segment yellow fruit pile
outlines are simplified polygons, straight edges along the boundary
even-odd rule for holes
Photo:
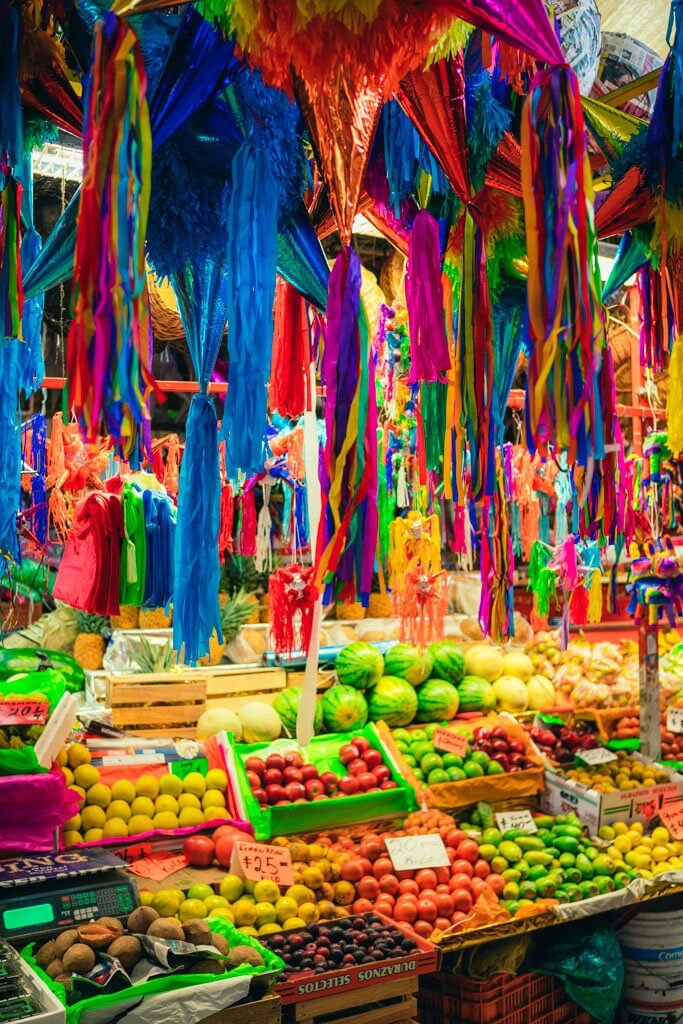
[[[622,864],[635,869],[645,878],[652,878],[666,871],[683,869],[683,841],[672,839],[668,830],[662,826],[654,828],[650,835],[643,835],[643,824],[635,821],[629,825],[623,822],[616,822],[610,826],[602,826],[599,831],[599,837],[611,843],[607,853],[621,868]]]
[[[353,883],[341,879],[341,865],[350,856],[347,851],[330,849],[325,840],[309,844],[299,840],[290,841],[283,837],[273,840],[276,845],[289,845],[293,860],[295,883],[287,887],[279,887],[274,881],[264,880],[256,882],[244,879],[235,874],[227,874],[222,878],[217,895],[206,883],[197,883],[186,893],[179,889],[164,889],[153,893],[142,891],[140,897],[143,905],[150,905],[162,916],[183,922],[191,918],[225,917],[243,933],[254,936],[303,927],[318,920],[331,920],[347,916],[356,895]]]
[[[76,743],[70,746],[60,766],[69,787],[79,797],[79,812],[64,824],[63,846],[112,838],[125,838],[154,830],[167,830],[200,825],[229,817],[226,805],[227,776],[221,769],[212,769],[204,776],[197,772],[190,773],[183,779],[170,773],[163,776],[142,775],[136,781],[118,780],[111,787],[100,781],[100,772],[91,763],[91,754],[84,745]]]
[[[655,785],[668,783],[670,779],[667,771],[653,764],[644,764],[635,757],[622,755],[616,760],[604,764],[570,769],[566,773],[567,777],[575,781],[582,783],[597,792],[610,793],[651,787]]]

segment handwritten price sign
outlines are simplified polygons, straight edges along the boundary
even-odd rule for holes
[[[669,831],[674,840],[679,840],[683,839],[683,802],[680,801],[661,808],[658,813],[661,822]]]
[[[437,749],[456,754],[461,757],[465,756],[468,745],[467,737],[444,728],[439,728],[435,730],[432,738],[433,746]]]
[[[389,856],[396,871],[426,868],[431,867],[445,867],[451,864],[442,838],[438,835],[420,835],[393,838],[385,841]]]
[[[576,756],[579,760],[589,765],[594,765],[608,763],[617,760],[617,756],[614,752],[602,747],[584,750]]]
[[[6,726],[13,725],[44,725],[47,719],[49,706],[47,702],[32,700],[0,700],[0,725]]]
[[[667,712],[667,718],[666,722],[667,730],[674,733],[683,733],[683,708],[669,708]]]
[[[290,853],[288,848],[260,843],[247,839],[238,839],[234,841],[230,870],[246,879],[257,881],[264,880],[271,880],[280,885],[286,886],[294,884],[294,875]]]
[[[521,809],[523,810],[496,813],[494,816],[500,831],[504,833],[512,829],[519,829],[531,834],[539,831],[529,809]]]

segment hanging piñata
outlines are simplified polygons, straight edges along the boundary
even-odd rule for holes
[[[268,591],[270,598],[271,631],[275,651],[279,654],[289,656],[296,650],[308,651],[313,620],[313,613],[318,594],[314,578],[315,574],[314,567],[293,563],[276,569],[269,578]]]
[[[401,640],[422,647],[443,637],[443,621],[448,606],[446,573],[441,568],[441,542],[439,522],[437,515],[426,517],[412,510],[403,518],[394,519],[390,526],[389,567],[394,613],[399,619]]]

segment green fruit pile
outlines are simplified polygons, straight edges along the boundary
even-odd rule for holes
[[[572,903],[624,888],[638,875],[636,870],[626,869],[605,852],[596,847],[586,835],[576,814],[533,816],[538,832],[530,833],[515,828],[503,833],[495,826],[491,809],[485,804],[479,804],[470,821],[462,823],[460,827],[467,832],[473,831],[479,847],[479,856],[488,862],[493,872],[501,875],[506,884],[499,895],[502,904],[513,916],[520,907],[529,906],[542,899],[552,898],[562,903]]]
[[[424,728],[391,730],[397,748],[417,779],[429,785],[501,774],[534,766],[527,758],[521,741],[508,738],[500,726],[491,731],[497,733],[493,740],[488,741],[489,731],[483,739],[477,736],[471,739],[463,755],[436,749],[432,739],[439,724],[431,723]]]

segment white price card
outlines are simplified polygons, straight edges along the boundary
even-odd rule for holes
[[[683,708],[669,708],[667,712],[666,726],[668,731],[675,733],[683,733]]]
[[[385,841],[389,856],[396,871],[411,870],[417,870],[424,868],[450,866],[450,861],[443,840],[440,835],[421,835],[391,838]]]
[[[504,833],[512,829],[518,829],[530,833],[534,833],[539,831],[529,809],[520,809],[522,810],[495,813],[494,817],[497,823],[499,830]]]
[[[595,747],[597,748],[583,750],[575,755],[579,760],[589,765],[595,765],[612,762],[618,759],[616,753],[604,747]]]

